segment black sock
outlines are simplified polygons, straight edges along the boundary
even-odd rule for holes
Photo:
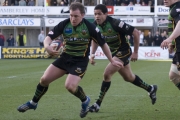
[[[48,86],[46,87],[45,87],[41,85],[40,86],[40,82],[37,86],[35,94],[32,100],[33,102],[37,103],[40,99],[46,92],[48,90]]]
[[[86,99],[87,99],[85,94],[83,90],[80,86],[78,86],[75,93],[74,94],[75,96],[79,98],[82,102],[86,101]]]
[[[100,94],[98,100],[96,102],[100,107],[101,104],[103,99],[111,84],[111,82],[107,82],[103,81],[102,84]]]
[[[180,91],[180,83],[177,83],[176,86]]]
[[[150,85],[146,83],[142,80],[136,75],[135,74],[135,79],[132,83],[137,86],[142,88],[149,92],[150,92],[152,88],[151,85]]]

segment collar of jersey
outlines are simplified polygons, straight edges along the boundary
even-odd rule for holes
[[[175,6],[173,5],[175,5],[179,2],[180,4],[180,1],[176,2],[169,7],[171,8]]]

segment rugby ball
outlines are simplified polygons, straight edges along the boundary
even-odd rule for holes
[[[60,53],[57,55],[53,55],[55,56],[50,55],[46,52],[49,58],[55,58],[59,56],[63,51],[63,43],[59,40],[55,40],[51,42],[50,45],[53,49],[54,50],[58,51]]]

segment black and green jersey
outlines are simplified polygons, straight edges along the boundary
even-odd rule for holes
[[[168,25],[168,35],[172,35],[171,34],[175,28],[177,24],[180,19],[180,2],[178,2],[174,3],[174,4],[170,6],[170,11],[168,17],[169,22]],[[178,37],[174,40],[175,48],[177,52],[180,52],[180,36]]]
[[[114,55],[115,55],[117,51],[124,51],[129,49],[130,47],[128,42],[127,44],[126,37],[125,37],[128,33],[128,35],[132,35],[134,29],[135,28],[131,26],[120,20],[113,18],[109,16],[108,15],[105,21],[102,25],[97,25],[97,24],[95,21],[94,23],[99,29],[105,39],[105,40],[107,43],[114,57]]]
[[[105,43],[105,41],[101,35],[101,34],[98,28],[92,23],[91,23],[85,19],[83,19],[81,23],[77,26],[75,27],[71,25],[70,20],[71,19],[67,19],[63,21],[62,21],[57,25],[53,28],[53,30],[49,32],[48,36],[52,39],[54,39],[58,37],[60,35],[62,35],[64,40],[64,52],[70,55],[74,56],[83,57],[87,57],[89,56],[90,50],[91,40],[93,40],[101,46],[103,46]]]

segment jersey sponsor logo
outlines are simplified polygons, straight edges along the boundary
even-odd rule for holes
[[[53,35],[54,34],[53,31],[49,31],[49,33],[47,34]]]
[[[77,68],[75,71],[75,72],[80,73],[82,73],[81,68]]]
[[[66,28],[65,31],[65,33],[69,33],[68,34],[72,33],[72,28]]]
[[[88,42],[90,40],[88,39],[82,38],[70,37],[71,38],[66,38],[66,41],[84,41]]]
[[[111,27],[110,29],[109,27],[108,32],[111,33],[112,31]]]
[[[176,12],[180,12],[180,8],[178,8],[177,7]]]
[[[86,35],[87,31],[86,30],[82,30],[82,34],[85,35]]]
[[[95,29],[97,33],[100,31],[98,27],[95,28],[97,29]]]
[[[124,22],[122,21],[121,21],[118,26],[121,28],[124,26]]]

